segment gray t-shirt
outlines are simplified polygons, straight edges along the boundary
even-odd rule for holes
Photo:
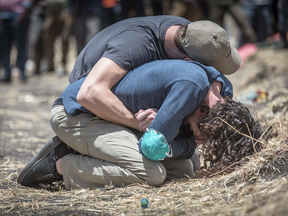
[[[69,82],[72,83],[82,78],[87,76],[96,63],[103,57],[109,58],[123,68],[128,71],[138,66],[151,61],[156,60],[169,59],[164,48],[165,36],[167,29],[173,25],[186,25],[192,22],[191,21],[175,16],[148,16],[146,17],[140,17],[127,19],[119,22],[106,28],[100,32],[87,44],[78,57],[71,73],[69,76]]]

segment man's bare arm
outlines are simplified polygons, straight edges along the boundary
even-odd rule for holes
[[[111,92],[111,88],[122,78],[126,75],[127,71],[118,65],[113,61],[107,58],[101,58],[95,65],[87,77],[79,91],[77,98],[77,102],[84,107],[92,112],[99,117],[111,122],[134,128],[140,130],[137,120],[134,114],[128,110],[120,100]]]

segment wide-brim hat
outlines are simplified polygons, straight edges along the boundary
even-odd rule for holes
[[[238,70],[242,63],[241,57],[239,53],[235,47],[231,43],[227,33],[222,27],[211,21],[204,20],[190,23],[187,28],[185,36],[181,39],[181,43],[183,48],[186,52],[192,59],[201,63],[205,65],[214,67],[223,74],[228,75],[232,74]]]

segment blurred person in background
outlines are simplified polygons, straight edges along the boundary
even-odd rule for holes
[[[0,0],[0,32],[2,55],[2,62],[5,71],[1,81],[7,83],[11,82],[11,69],[10,60],[12,45],[15,43],[17,50],[17,60],[16,65],[20,72],[20,78],[21,82],[26,82],[25,67],[25,63],[27,59],[27,43],[26,45],[27,38],[27,34],[29,22],[29,16],[32,0]]]
[[[261,47],[269,45],[266,41],[267,38],[272,35],[272,19],[271,21],[272,13],[272,0],[242,0],[244,13],[246,16],[249,22],[252,26],[254,30],[257,35],[257,47]],[[243,41],[241,43],[241,38],[240,41],[240,45]]]
[[[272,14],[271,18],[272,20],[272,34],[274,34],[278,32],[278,18],[279,20],[278,11],[278,0],[272,0],[271,12]]]
[[[164,0],[149,0],[147,1],[149,6],[152,8],[153,13],[154,17],[156,15],[162,15],[164,14],[163,12],[164,8],[163,10],[163,1],[166,1]],[[165,12],[165,16],[166,14]]]
[[[77,44],[77,50],[78,56],[82,50],[89,41],[100,31],[101,27],[101,22],[100,18],[102,11],[102,1],[100,0],[69,0],[68,6],[69,10],[68,10],[70,15],[72,16],[72,22],[73,34],[75,37]]]
[[[209,19],[208,18],[207,10],[208,12],[206,1],[196,0],[173,0],[171,6],[171,15],[184,17],[185,18],[193,22],[194,21],[205,19]]]
[[[53,72],[55,68],[54,61],[54,44],[57,37],[60,36],[62,44],[62,54],[60,66],[54,71],[58,74],[67,74],[66,67],[66,59],[68,50],[69,42],[69,37],[71,33],[72,29],[71,27],[72,23],[72,18],[68,12],[68,0],[47,0],[46,17],[43,26],[43,31],[45,43],[46,55],[48,63],[47,72]]]
[[[116,0],[102,0],[102,4],[101,23],[101,30],[121,20],[121,4]]]
[[[32,64],[31,66],[35,65],[34,74],[38,75],[42,72],[40,70],[41,66],[41,62],[43,59],[45,55],[44,39],[43,30],[43,26],[45,18],[47,2],[47,0],[34,0],[32,4],[31,11],[29,28],[28,35],[28,56],[29,60],[28,60],[27,64]]]
[[[278,4],[279,10],[279,20],[278,27],[280,34],[280,42],[275,45],[275,48],[276,50],[281,49],[288,49],[287,33],[288,31],[288,0],[279,0],[279,6]]]
[[[134,12],[133,17],[139,17],[146,16],[144,4],[143,0],[121,0],[121,19],[126,19],[130,17],[131,17],[129,13],[132,11]]]

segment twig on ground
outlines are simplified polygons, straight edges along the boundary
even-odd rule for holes
[[[258,140],[252,137],[240,132],[228,123],[226,121],[219,117],[214,117],[217,118],[218,118],[225,123],[234,130],[238,133],[246,137],[254,140],[258,142],[259,142],[264,145],[264,143],[259,140],[261,137],[258,139]],[[264,134],[260,135],[262,136]]]

